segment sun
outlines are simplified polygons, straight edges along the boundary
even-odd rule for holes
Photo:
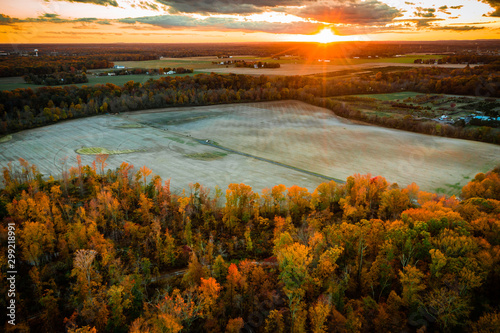
[[[315,36],[314,34],[313,38],[315,42],[324,43],[329,43],[334,42],[339,40],[339,36],[336,36],[329,28],[325,28],[318,32]]]

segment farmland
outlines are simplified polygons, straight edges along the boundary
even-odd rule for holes
[[[414,181],[424,190],[457,194],[457,189],[477,173],[489,170],[499,163],[500,147],[490,144],[423,135],[354,123],[337,117],[325,109],[294,101],[273,102],[163,109],[128,113],[117,116],[108,115],[70,121],[13,134],[12,140],[1,143],[0,167],[21,157],[38,166],[43,174],[57,176],[63,169],[75,164],[78,149],[83,149],[82,162],[90,164],[94,159],[92,152],[112,152],[107,161],[111,169],[117,167],[124,161],[139,167],[145,164],[164,179],[172,178],[172,187],[180,191],[196,181],[214,190],[217,185],[224,189],[230,183],[246,183],[258,191],[276,184],[304,186],[311,190],[329,178],[343,179],[355,173],[380,175],[404,187]]]
[[[143,83],[151,79],[157,79],[165,75],[149,75],[141,74],[129,75],[107,76],[95,76],[90,74],[86,77],[88,77],[89,82],[85,83],[73,84],[78,87],[85,86],[92,86],[94,85],[110,83],[121,86],[127,82],[132,80],[133,81]],[[20,88],[28,88],[35,89],[43,86],[39,85],[25,83],[22,77],[6,77],[4,78],[0,78],[0,90],[12,90]],[[201,72],[195,71],[194,73],[186,74],[174,74],[169,76],[179,76],[194,75]]]
[[[430,67],[424,64],[419,65],[413,64],[415,58],[427,58],[423,56],[412,56],[392,58],[352,59],[333,59],[329,62],[319,62],[315,60],[305,60],[294,57],[277,60],[268,58],[249,56],[236,56],[230,59],[220,59],[213,56],[211,57],[165,58],[156,60],[138,61],[117,61],[116,65],[128,68],[156,69],[161,68],[174,68],[181,67],[195,70],[193,74],[175,74],[171,76],[182,76],[213,72],[223,74],[270,75],[280,75],[287,76],[298,75],[333,74],[337,72],[345,72],[349,75],[354,75],[363,70],[379,70],[409,67]],[[89,83],[74,84],[79,87],[110,83],[121,86],[130,80],[143,83],[150,79],[158,79],[161,75],[146,75],[142,74],[109,76],[95,76],[94,73],[105,72],[113,69],[90,70],[87,75]],[[221,65],[213,64],[214,61],[224,61],[227,60],[237,60],[271,62],[280,63],[281,68],[253,68],[237,67],[233,64],[227,65]],[[0,82],[0,90],[12,90],[20,88],[28,88],[35,89],[42,86],[38,85],[25,83],[22,77],[1,77]],[[447,68],[462,68],[466,65],[458,64],[442,64],[437,66]]]

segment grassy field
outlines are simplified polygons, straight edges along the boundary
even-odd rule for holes
[[[89,73],[88,77],[89,83],[84,83],[76,84],[74,85],[80,87],[85,85],[90,86],[101,84],[112,83],[116,85],[121,86],[127,82],[132,80],[136,82],[144,83],[150,79],[157,79],[164,75],[131,75],[109,76],[95,76]],[[28,88],[35,89],[43,86],[39,85],[25,83],[22,77],[7,77],[5,78],[0,78],[0,90],[12,90],[20,88]],[[194,73],[186,74],[174,74],[168,76],[184,76],[195,75],[203,72],[195,71]]]
[[[373,94],[355,95],[356,97],[367,98],[372,98],[383,101],[392,101],[396,100],[405,99],[409,97],[412,98],[421,95],[425,95],[421,93],[413,92],[406,91],[404,92],[391,93],[377,94]]]
[[[13,134],[11,140],[0,144],[0,168],[21,157],[37,165],[43,174],[58,176],[63,170],[76,163],[77,150],[82,149],[92,155],[81,155],[84,164],[91,164],[98,152],[122,152],[108,157],[108,168],[117,168],[123,161],[133,165],[138,169],[145,164],[165,180],[171,178],[172,187],[180,191],[196,181],[213,190],[217,185],[223,189],[230,183],[244,183],[252,186],[256,192],[280,183],[289,186],[296,184],[312,190],[325,180],[322,176],[344,179],[355,173],[381,175],[403,187],[414,181],[424,190],[437,192],[454,193],[477,173],[489,170],[500,163],[500,147],[484,143],[431,136],[358,124],[337,117],[328,110],[295,101],[283,101],[155,110],[127,113],[119,116],[108,115],[74,120]]]
[[[227,153],[221,152],[215,151],[217,152],[194,153],[185,155],[186,157],[199,160],[211,161],[212,160],[220,159],[227,155]]]
[[[84,147],[76,150],[76,153],[84,155],[94,155],[105,154],[110,155],[123,154],[127,154],[132,153],[137,151],[139,150],[129,149],[122,149],[114,150],[101,147]]]
[[[427,119],[436,119],[444,115],[450,119],[455,121],[462,117],[468,116],[479,110],[484,111],[496,111],[500,110],[500,99],[489,99],[484,97],[451,95],[439,94],[426,94],[414,92],[397,92],[399,93],[357,95],[347,96],[333,97],[333,99],[348,103],[350,107],[366,113],[374,113],[380,116],[389,117],[403,117],[409,115],[416,118]]]
[[[170,67],[173,68],[181,67],[189,69],[194,69],[209,68],[213,66],[211,61],[221,61],[225,59],[218,59],[215,57],[211,57],[214,59],[206,59],[206,57],[201,57],[197,59],[195,58],[165,58],[156,60],[136,61],[116,61],[115,65],[121,66],[125,66],[127,68],[137,68],[154,69]]]

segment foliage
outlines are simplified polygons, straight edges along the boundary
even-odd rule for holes
[[[498,169],[478,176],[463,188],[464,201],[419,191],[415,183],[402,190],[380,177],[354,175],[344,184],[324,183],[311,194],[305,189],[280,185],[258,194],[245,184],[230,184],[224,205],[216,202],[200,184],[193,184],[188,192],[177,194],[146,166],[136,169],[125,163],[114,171],[105,169],[107,155],[100,155],[91,167],[78,163],[63,180],[42,179],[36,167],[21,159],[19,172],[12,165],[4,170],[4,188],[0,195],[5,207],[0,233],[6,236],[9,224],[16,226],[17,246],[16,270],[22,278],[17,285],[18,326],[49,332],[170,332],[195,331],[236,332],[244,328],[257,332],[417,331],[498,331],[500,271],[499,203],[497,195]],[[1,290],[7,290],[6,277],[2,275]],[[7,256],[0,256],[1,266],[7,265]],[[9,325],[4,317],[1,324],[7,332]],[[8,251],[3,241],[2,254]]]

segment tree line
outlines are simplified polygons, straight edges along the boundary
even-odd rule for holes
[[[75,72],[76,70],[86,72],[87,69],[99,69],[113,67],[113,62],[98,56],[37,56],[8,56],[0,58],[0,77],[9,77],[22,76],[30,74],[39,75],[46,75],[61,72]]]
[[[384,178],[357,174],[348,178],[345,184],[330,182],[319,185],[313,192],[298,186],[277,185],[256,193],[246,184],[230,184],[225,192],[217,188],[213,192],[197,183],[182,193],[172,193],[170,185],[144,166],[138,169],[124,162],[117,170],[106,170],[106,155],[98,155],[92,165],[82,165],[79,157],[75,167],[64,169],[60,180],[44,179],[33,165],[21,159],[19,167],[10,166],[3,169],[4,187],[0,197],[0,234],[6,238],[8,225],[16,227],[16,293],[17,329],[51,332],[224,332],[371,332],[375,331],[496,332],[500,329],[500,221],[500,169],[478,175],[462,189],[461,200],[421,191],[415,183],[403,188],[387,182]],[[0,291],[6,295],[9,287],[5,275],[7,260],[6,242],[2,242]],[[13,331],[5,315],[0,320],[5,332]],[[6,308],[7,297],[1,297],[0,306]],[[183,269],[177,277],[167,273]]]
[[[31,84],[51,86],[58,85],[72,84],[81,83],[87,83],[88,79],[85,73],[79,74],[63,72],[58,72],[51,74],[42,74],[38,75],[34,74],[28,74],[23,77],[24,81]]]

